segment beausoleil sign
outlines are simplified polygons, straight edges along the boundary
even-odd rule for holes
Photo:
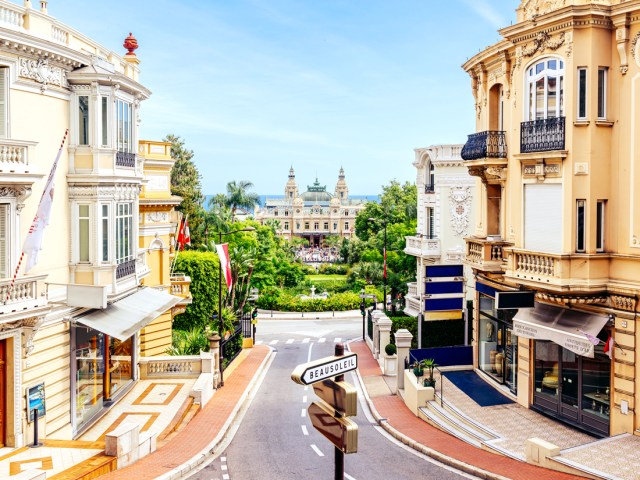
[[[357,369],[357,354],[351,353],[341,356],[334,356],[328,357],[304,364],[298,365],[292,373],[291,377],[293,381],[299,384],[306,385],[312,384]]]

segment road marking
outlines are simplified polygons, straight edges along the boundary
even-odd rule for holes
[[[229,480],[230,478],[231,477],[227,474],[223,474],[223,480]],[[346,477],[346,474],[345,475]]]
[[[303,435],[308,436],[309,434],[307,427],[305,425],[301,425],[302,430],[303,434]]]
[[[324,343],[326,340],[327,339],[323,337],[319,339],[319,343]]]
[[[292,344],[294,341],[294,339],[288,339],[286,342],[286,344]]]
[[[275,345],[280,341],[278,340],[274,340],[270,342],[270,345]]]
[[[305,417],[306,415],[307,409],[302,409],[301,412],[301,417]]]
[[[303,396],[303,403],[307,403],[307,396],[305,396],[307,395]]]
[[[256,345],[260,345],[264,343],[263,342],[262,340],[258,340],[257,342],[256,340]]]
[[[302,343],[309,343],[310,339],[311,338],[304,338],[302,341]]]
[[[336,337],[334,341],[336,343],[340,343],[342,339],[340,337]]]
[[[324,455],[319,449],[316,445],[312,444],[311,443],[311,448],[315,451],[318,456],[323,457]]]
[[[348,480],[356,480],[355,478],[351,476],[346,473],[344,473],[344,478]]]
[[[222,466],[221,464],[221,470],[223,471],[227,471],[228,469],[227,465],[223,464]]]
[[[225,462],[227,461],[226,456],[222,457],[221,458],[221,462]]]
[[[308,391],[308,386],[304,386],[304,391]]]

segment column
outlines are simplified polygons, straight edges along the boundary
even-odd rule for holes
[[[405,359],[409,359],[409,351],[411,347],[413,336],[407,329],[400,329],[395,332],[395,342],[397,349],[397,360],[398,364],[396,369],[397,373],[397,387],[396,394],[399,389],[404,389],[404,379]]]

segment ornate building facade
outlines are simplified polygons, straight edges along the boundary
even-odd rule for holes
[[[366,200],[349,198],[349,190],[345,178],[344,169],[340,169],[338,179],[333,194],[327,192],[326,186],[321,186],[317,180],[304,192],[300,194],[296,181],[293,167],[291,167],[283,198],[266,199],[264,206],[256,211],[256,220],[263,224],[272,221],[277,221],[276,228],[277,234],[285,238],[299,237],[307,240],[311,246],[322,246],[326,237],[331,236],[338,236],[342,238],[350,238],[354,236],[356,215],[364,208]]]
[[[640,372],[638,368],[640,269],[640,210],[637,195],[640,190],[640,155],[637,147],[640,129],[640,1],[598,0],[523,0],[517,10],[517,22],[499,31],[504,39],[473,56],[463,67],[470,75],[477,125],[461,152],[470,173],[476,177],[479,195],[476,220],[467,242],[465,261],[476,275],[475,366],[510,390],[519,403],[599,436],[638,432],[640,420],[636,405],[640,397]],[[506,292],[531,292],[535,299],[534,308],[500,308],[498,296]]]

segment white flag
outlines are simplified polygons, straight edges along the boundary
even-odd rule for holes
[[[217,253],[219,257],[221,266],[221,274],[224,274],[226,283],[228,287],[228,292],[231,292],[233,282],[231,272],[230,259],[228,251],[228,244],[220,244],[216,246]]]
[[[51,170],[36,213],[22,248],[23,253],[28,255],[28,259],[25,265],[25,273],[32,269],[37,262],[38,254],[42,247],[43,236],[44,228],[49,224],[54,192],[54,179],[57,167],[68,132],[68,129],[65,134],[59,150]]]

